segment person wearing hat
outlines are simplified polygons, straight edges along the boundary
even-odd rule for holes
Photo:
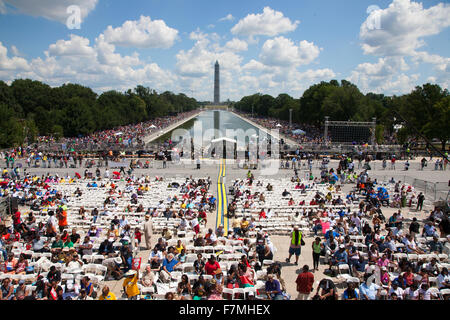
[[[391,283],[391,282],[387,267],[383,266],[381,268],[380,280],[382,285],[385,286],[390,287]]]
[[[393,282],[392,280],[391,286],[388,293],[390,297],[394,292],[399,300],[403,300],[404,298],[404,290],[400,287],[399,282],[398,280],[394,280]]]
[[[125,293],[129,300],[137,300],[137,298],[140,294],[140,291],[138,286],[139,274],[140,273],[135,270],[130,270],[124,274],[125,278],[122,286]]]
[[[26,289],[25,282],[24,280],[20,280],[17,287],[14,291],[14,295],[12,300],[23,300],[28,294],[28,290]]]
[[[298,264],[299,257],[301,253],[302,237],[302,232],[298,230],[298,226],[295,226],[293,231],[291,235],[291,240],[289,250],[289,256],[286,260],[287,263],[289,263],[292,256],[293,255],[295,254],[295,265],[299,265]]]
[[[56,212],[57,214],[59,230],[61,232],[68,226],[67,215],[67,206],[62,206],[64,207],[59,207]]]
[[[338,266],[342,264],[348,264],[348,254],[346,250],[346,248],[344,244],[340,244],[339,247],[340,248],[336,251],[335,252],[329,261],[329,266],[330,270],[331,270],[333,266]]]
[[[105,276],[105,280],[110,279],[112,276],[115,280],[119,280],[123,276],[123,272],[120,268],[122,264],[122,258],[118,256],[117,257],[113,257],[107,258],[102,261],[102,265],[107,267],[107,271]]]
[[[143,229],[145,241],[146,249],[149,250],[151,249],[151,244],[152,226],[152,221],[149,214],[146,214],[145,216],[145,220]]]
[[[66,264],[66,268],[72,270],[81,269],[83,265],[83,263],[79,258],[78,254],[75,252],[70,252],[70,249],[69,251],[70,254],[69,254],[67,259],[65,260]]]

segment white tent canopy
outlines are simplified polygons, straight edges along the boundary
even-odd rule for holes
[[[224,141],[232,143],[237,143],[237,141],[233,139],[225,137],[220,137],[222,138],[219,138],[211,140],[211,143],[216,143],[222,141]]]

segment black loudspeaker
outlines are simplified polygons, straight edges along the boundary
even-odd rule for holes
[[[11,205],[10,203],[12,211],[14,214],[17,210],[18,211],[19,206],[18,199],[17,197],[12,197],[11,199],[10,197]]]
[[[7,206],[6,210],[6,214],[11,215],[18,211],[18,198],[16,197],[9,197],[6,204]]]

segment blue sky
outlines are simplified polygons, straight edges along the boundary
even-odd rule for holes
[[[282,0],[272,1],[250,0],[239,1],[171,0],[42,0],[38,1],[16,0],[0,0],[0,79],[9,82],[17,78],[31,78],[56,86],[69,82],[78,83],[91,87],[97,92],[114,89],[122,91],[140,84],[162,91],[183,92],[200,100],[212,100],[213,84],[213,63],[217,58],[221,65],[221,99],[239,100],[242,96],[259,92],[274,95],[287,93],[297,98],[312,84],[333,79],[346,79],[356,84],[364,92],[375,92],[389,95],[407,93],[417,85],[432,81],[448,89],[450,70],[450,5],[446,2],[431,0],[420,2],[408,0],[376,0],[316,1]],[[69,15],[65,9],[71,5],[77,5],[81,12],[82,21],[79,29],[69,29],[66,24]],[[376,6],[377,10],[367,13],[368,6]]]

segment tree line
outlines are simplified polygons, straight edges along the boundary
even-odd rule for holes
[[[51,87],[43,82],[26,79],[17,79],[9,85],[3,81],[0,81],[0,148],[22,145],[26,142],[34,142],[37,136],[70,137],[84,136],[100,130],[105,130],[120,126],[134,124],[156,118],[193,110],[199,107],[198,102],[182,93],[176,94],[168,91],[161,93],[141,85],[123,92],[113,90],[105,92],[99,95],[90,88],[77,84],[65,84],[59,87]]]
[[[229,105],[236,110],[253,114],[260,117],[271,117],[283,120],[289,120],[289,110],[292,109],[292,123],[313,125],[319,128],[324,124],[325,116],[329,116],[329,120],[338,121],[371,121],[374,116],[377,122],[376,131],[377,143],[383,144],[385,135],[393,135],[396,125],[402,126],[396,133],[398,141],[403,145],[410,138],[417,138],[423,136],[430,140],[437,139],[441,144],[442,150],[445,150],[446,143],[450,138],[450,98],[448,89],[442,89],[439,85],[427,83],[414,89],[410,93],[398,96],[388,96],[372,93],[363,94],[355,85],[346,80],[332,80],[328,82],[323,81],[308,88],[301,97],[295,98],[287,94],[281,94],[276,97],[266,94],[258,93],[244,97],[239,101]]]

